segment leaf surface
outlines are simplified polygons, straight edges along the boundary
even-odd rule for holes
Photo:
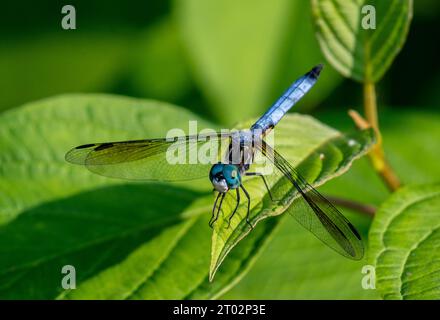
[[[393,194],[381,207],[376,216],[370,230],[370,246],[369,251],[372,261],[376,267],[376,285],[384,299],[433,299],[438,300],[440,296],[440,255],[438,249],[440,245],[440,184],[435,184],[406,187]]]
[[[377,82],[384,74],[404,44],[412,17],[413,0],[391,0],[387,1],[375,0],[371,1],[359,0],[312,0],[312,7],[314,19],[317,30],[316,34],[322,51],[332,66],[345,76],[361,82]],[[375,28],[369,28],[373,25],[375,21]]]

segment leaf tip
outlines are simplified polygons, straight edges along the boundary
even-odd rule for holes
[[[209,272],[209,282],[212,283],[214,279],[217,269],[217,267],[213,268],[211,268]]]

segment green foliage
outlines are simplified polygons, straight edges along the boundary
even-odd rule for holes
[[[60,283],[61,267],[66,264],[73,264],[77,267],[79,283],[99,275],[105,270],[127,259],[128,271],[131,259],[142,258],[146,248],[154,248],[157,253],[147,250],[150,259],[140,266],[142,279],[146,280],[156,264],[176,256],[182,246],[174,234],[161,232],[167,227],[173,227],[183,240],[186,231],[191,231],[197,242],[192,225],[204,224],[199,232],[204,232],[208,241],[210,231],[206,227],[207,217],[199,215],[209,209],[210,201],[204,204],[209,206],[203,211],[203,193],[179,186],[142,185],[99,177],[81,168],[67,164],[63,157],[65,152],[73,146],[92,140],[97,141],[162,136],[166,128],[178,125],[185,129],[188,119],[198,119],[190,113],[164,103],[100,95],[94,96],[64,96],[34,103],[3,114],[0,120],[1,203],[0,217],[3,224],[0,228],[0,248],[8,258],[0,261],[1,293],[2,298],[53,298],[61,292]],[[188,270],[195,269],[198,263],[203,264],[203,273],[197,276],[207,275],[209,241],[199,248],[202,258],[206,256],[206,265],[193,255],[195,265],[188,261]],[[124,283],[126,287],[120,286],[119,298],[132,286],[140,285],[139,274],[129,283]],[[115,297],[111,287],[105,286],[106,290],[100,290],[102,297]],[[186,295],[198,285],[193,283],[180,293]],[[90,295],[97,293],[79,289],[77,294]],[[194,207],[192,205],[199,197],[202,202]],[[164,197],[175,199],[164,203]],[[208,124],[199,118],[199,125]],[[186,265],[181,261],[182,269]]]
[[[287,117],[278,126],[278,133],[275,139],[278,151],[286,157],[289,162],[297,163],[298,170],[312,185],[316,187],[337,176],[347,171],[353,160],[363,155],[374,144],[374,135],[372,130],[358,131],[348,135],[344,135],[310,118],[296,115]],[[242,201],[237,213],[229,223],[229,215],[221,215],[215,225],[212,240],[210,278],[213,278],[216,271],[229,252],[245,237],[252,231],[246,222],[246,202]],[[283,203],[275,203],[271,201],[269,195],[263,187],[259,178],[255,178],[244,182],[246,189],[251,191],[252,197],[250,219],[254,226],[264,219],[280,215],[290,206],[295,206],[294,201],[299,195],[291,184],[286,181],[279,181],[272,190],[278,189],[283,191],[277,194],[277,199],[283,198]],[[229,213],[233,211],[235,206],[235,201],[223,203],[223,208],[226,208],[225,212]],[[292,141],[291,137],[297,137],[299,141]],[[355,145],[350,145],[349,141],[356,141]],[[248,124],[241,127],[249,127]]]
[[[0,297],[5,298],[112,298],[124,299],[155,298],[205,298],[216,297],[238,280],[254,261],[268,240],[276,223],[270,220],[260,223],[253,233],[240,243],[226,259],[213,284],[208,283],[210,230],[207,225],[212,204],[211,196],[206,194],[209,187],[207,180],[177,185],[130,183],[124,181],[108,179],[94,175],[83,168],[64,163],[63,154],[72,146],[87,142],[162,136],[167,127],[186,127],[188,119],[198,119],[190,113],[165,103],[101,95],[71,95],[40,101],[3,114],[0,119],[1,203],[0,249],[8,258],[0,261]],[[307,117],[293,116],[286,119],[279,132],[289,159],[301,160],[332,137],[338,139],[338,133]],[[70,292],[62,292],[60,285],[62,265],[73,264],[77,270],[78,289]],[[289,136],[293,131],[299,137],[305,134],[304,123],[314,128],[312,138],[299,140],[293,144]],[[349,161],[335,172],[327,172],[321,179],[343,172],[351,160],[348,156]],[[209,126],[200,119],[199,126]],[[292,153],[293,145],[299,152]]]
[[[172,102],[178,101],[184,97],[192,88],[192,82],[190,72],[187,63],[185,63],[183,46],[179,37],[178,31],[173,19],[165,19],[146,30],[139,36],[137,48],[131,53],[132,57],[129,73],[133,75],[131,81],[132,89],[136,94],[155,99]]]
[[[370,263],[366,258],[358,262],[352,261],[335,254],[299,225],[291,217],[285,216],[282,220],[252,268],[235,287],[221,297],[223,299],[237,299],[244,297],[251,299],[375,299],[380,298],[378,290],[364,290],[361,286],[363,275],[361,271],[363,266]],[[414,112],[404,112],[396,113],[385,109],[382,113],[383,135],[390,157],[390,162],[406,184],[435,183],[440,175],[440,166],[438,166],[438,142],[440,138],[439,116],[433,113]],[[381,180],[371,168],[368,159],[364,158],[354,162],[352,168],[345,174],[328,182],[319,189],[322,193],[378,206],[389,197],[390,193],[384,186]],[[363,239],[370,241],[368,235],[371,218],[341,207],[341,210],[360,232]],[[342,112],[328,111],[320,115],[320,120],[346,131],[353,126],[352,121]]]
[[[321,49],[332,66],[345,76],[361,82],[377,82],[383,76],[402,47],[406,38],[412,16],[412,0],[391,0],[387,1],[377,0],[370,1],[340,0],[312,0],[313,13],[317,30],[317,36]],[[362,8],[366,5],[371,5],[375,8],[376,16],[376,29],[363,29],[362,20],[367,13],[362,14]]]
[[[366,264],[366,260],[354,261],[337,254],[319,241],[289,216],[282,216],[278,226],[268,243],[251,269],[237,285],[220,298],[225,299],[239,299],[243,297],[251,299],[378,299],[379,295],[376,290],[364,290],[361,285],[363,274],[361,273],[362,267]],[[363,239],[367,241],[367,235],[369,223],[369,217],[359,217],[359,213],[350,212],[346,209],[341,209],[346,217],[355,224]]]
[[[56,94],[60,92],[99,91],[107,90],[113,86],[116,78],[123,72],[126,66],[127,49],[132,44],[131,37],[124,33],[120,33],[111,35],[100,32],[90,32],[84,34],[68,33],[62,35],[49,35],[43,36],[38,39],[16,39],[0,43],[0,69],[2,73],[0,84],[2,91],[0,98],[0,110],[10,108],[18,104]]]
[[[209,100],[213,112],[221,122],[230,125],[234,124],[238,119],[243,120],[260,115],[275,98],[294,80],[295,76],[305,73],[310,67],[323,61],[318,46],[313,38],[313,29],[310,17],[306,14],[310,9],[308,1],[294,1],[282,0],[273,2],[265,1],[226,1],[220,0],[209,1],[191,0],[189,1],[176,1],[176,14],[183,39],[192,62],[192,68],[199,86]],[[340,79],[334,72],[327,69],[312,95],[306,97],[302,105],[314,105],[339,83]]]
[[[440,244],[440,226],[439,222],[440,202],[440,184],[405,187],[394,194],[382,205],[375,218],[370,231],[370,248],[371,260],[376,266],[376,285],[384,299],[440,299],[440,260],[438,248]]]
[[[420,97],[436,110],[438,76],[430,71],[415,76],[407,61],[425,62],[430,69],[435,53],[419,49],[434,25],[439,6],[436,0],[415,1],[412,23],[413,0],[324,0],[298,1],[278,0],[274,2],[177,0],[145,2],[131,17],[129,5],[116,8],[107,7],[97,20],[93,15],[104,7],[95,4],[81,20],[80,29],[70,32],[51,29],[53,21],[59,22],[59,12],[32,14],[28,24],[4,31],[0,47],[1,88],[0,110],[62,92],[113,92],[169,101],[211,117],[230,127],[237,121],[259,115],[295,78],[326,58],[336,70],[326,67],[315,87],[295,108],[305,111],[325,101],[317,117],[337,131],[307,116],[289,115],[277,126],[276,147],[315,186],[322,184],[320,193],[381,207],[375,218],[340,207],[368,243],[370,260],[351,261],[333,252],[287,215],[262,219],[283,212],[271,206],[264,188],[251,179],[245,182],[254,200],[253,217],[260,222],[251,233],[244,229],[242,210],[226,229],[227,217],[221,216],[213,231],[207,226],[213,203],[209,179],[173,184],[143,183],[106,179],[64,162],[64,153],[75,145],[92,142],[162,137],[169,128],[186,128],[189,120],[198,120],[199,129],[217,127],[190,112],[167,103],[105,95],[66,95],[35,102],[0,114],[0,253],[0,298],[115,299],[367,299],[438,299],[440,295],[438,254],[439,194],[438,142],[440,138],[439,113],[421,111]],[[353,123],[340,108],[357,104],[349,98],[351,87],[339,74],[361,82],[376,82],[391,71],[377,89],[379,101],[411,101],[413,110],[381,108],[379,118],[386,157],[403,184],[413,185],[391,195],[365,158],[350,164],[370,146],[370,135],[355,134],[357,138],[366,138],[358,150],[343,149],[349,136],[338,133],[352,130]],[[66,291],[61,288],[61,266],[72,263],[77,269],[77,290]],[[361,285],[363,265],[376,264],[377,290],[363,290]],[[362,30],[362,6],[375,5],[377,30]],[[389,68],[406,40],[410,23],[412,27],[408,53],[399,60],[399,68]],[[413,78],[410,96],[400,89],[401,100],[395,100],[396,88]],[[83,13],[86,4],[79,4]],[[317,159],[324,152],[324,161]],[[331,93],[331,100],[324,100]]]
[[[402,110],[397,113],[390,108],[384,107],[381,111],[382,134],[389,161],[401,179],[404,184],[424,184],[437,182],[440,175],[440,166],[438,166],[438,143],[440,136],[439,115],[434,112],[406,110]],[[348,197],[361,186],[363,190],[358,198],[353,198],[364,203],[372,203],[378,205],[387,199],[390,193],[371,169],[367,160],[356,162],[355,168],[360,162],[365,164],[359,170],[353,169],[361,176],[353,175],[351,169],[342,179],[346,185],[340,184],[336,189],[346,193],[350,190]],[[343,131],[349,130],[353,125],[352,121],[347,117],[345,112],[326,111],[320,114],[319,120]],[[346,181],[347,177],[351,177],[350,181]],[[326,189],[328,184],[322,188]],[[354,192],[355,197],[358,192]]]

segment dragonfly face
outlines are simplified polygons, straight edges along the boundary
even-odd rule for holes
[[[240,186],[241,182],[241,177],[238,166],[230,164],[216,163],[218,164],[213,165],[210,171],[209,177],[211,182],[216,190],[221,193],[224,193],[231,189],[236,189]]]

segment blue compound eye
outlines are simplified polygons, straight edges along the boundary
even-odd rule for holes
[[[237,167],[233,165],[225,165],[223,169],[223,174],[226,181],[229,187],[229,188],[233,189],[238,188],[241,182],[241,179],[239,171]]]
[[[218,175],[218,174],[223,172],[223,168],[225,165],[221,163],[214,164],[211,168],[209,175],[211,181],[212,181],[214,177]]]

